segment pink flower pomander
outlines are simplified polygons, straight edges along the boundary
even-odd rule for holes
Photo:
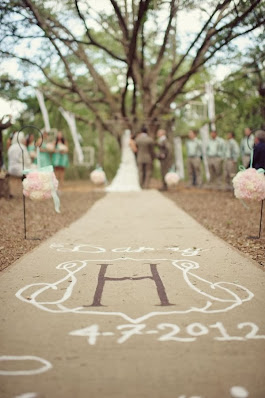
[[[43,196],[45,200],[46,199],[50,199],[52,196],[51,191],[47,191],[49,192],[44,192]]]
[[[257,170],[253,168],[249,168],[243,171],[239,171],[233,179],[234,193],[236,198],[244,200],[251,200],[260,201],[265,199],[265,178],[264,173]]]
[[[180,179],[178,174],[176,172],[170,171],[165,175],[165,181],[168,187],[176,186],[178,183]]]
[[[90,178],[93,183],[97,185],[100,185],[105,183],[106,181],[106,177],[105,172],[101,169],[96,169],[90,173]]]
[[[23,194],[33,200],[43,200],[48,199],[52,197],[52,191],[57,190],[58,186],[58,181],[55,176],[54,172],[43,172],[35,171],[27,174],[27,177],[23,181]]]

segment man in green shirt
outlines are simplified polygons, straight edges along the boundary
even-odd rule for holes
[[[239,146],[235,139],[235,134],[231,132],[230,131],[227,135],[226,145],[225,150],[224,174],[224,179],[226,184],[228,188],[232,188],[232,179],[235,175],[237,171],[237,163],[239,156],[240,151]]]
[[[187,169],[189,177],[189,185],[192,186],[199,186],[199,188],[202,184],[202,172],[201,168],[202,150],[202,144],[201,140],[197,137],[197,132],[192,130],[190,130],[188,134],[188,140],[186,141],[187,155]]]
[[[221,184],[222,174],[222,165],[224,157],[225,144],[224,139],[218,136],[216,131],[211,131],[210,136],[210,138],[207,145],[206,153],[207,155],[210,174],[210,182],[214,184],[215,182],[218,186],[219,185]]]
[[[251,131],[250,128],[246,127],[244,131],[244,136],[241,141],[240,146],[241,157],[243,166],[246,168],[248,168],[250,163],[251,149],[252,150],[254,146],[254,135],[251,135]]]

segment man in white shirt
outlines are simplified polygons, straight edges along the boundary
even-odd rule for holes
[[[30,156],[25,145],[25,140],[24,135],[21,131],[19,134],[19,137],[17,131],[13,136],[12,141],[12,143],[8,150],[8,172],[10,176],[18,177],[22,177],[23,172],[23,168],[22,151],[23,149],[24,169],[27,169],[31,167],[31,161]],[[18,142],[19,139],[19,144]]]

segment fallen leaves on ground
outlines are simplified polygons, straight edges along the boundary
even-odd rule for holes
[[[198,189],[194,188],[188,189],[183,187],[179,187],[174,190],[167,192],[165,195],[174,201],[180,207],[188,213],[202,225],[237,249],[244,253],[264,267],[265,267],[265,203],[264,203],[261,239],[252,239],[248,237],[257,237],[259,232],[261,202],[247,203],[247,209],[239,200],[234,197],[233,192],[214,190]]]

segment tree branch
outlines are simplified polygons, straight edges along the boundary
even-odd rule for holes
[[[78,0],[75,0],[75,4],[77,12],[79,17],[82,21],[86,31],[86,35],[87,35],[90,41],[90,44],[94,46],[103,50],[113,58],[122,62],[126,62],[127,61],[123,58],[119,56],[105,46],[101,44],[93,38],[87,25],[86,21],[79,8],[78,4]]]

